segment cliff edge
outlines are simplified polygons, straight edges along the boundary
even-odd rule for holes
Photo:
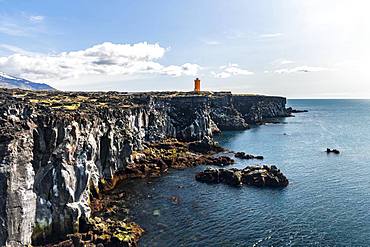
[[[90,200],[100,191],[102,181],[112,181],[117,173],[124,171],[133,161],[133,153],[146,148],[149,144],[172,138],[185,142],[200,141],[206,138],[211,138],[214,133],[225,130],[238,130],[247,129],[252,124],[262,123],[275,118],[290,116],[285,107],[286,99],[282,97],[275,97],[255,95],[233,95],[227,92],[203,92],[199,94],[179,92],[127,93],[117,92],[98,93],[76,92],[40,92],[11,89],[0,89],[0,245],[21,246],[40,243],[46,239],[58,238],[79,231],[91,216]]]

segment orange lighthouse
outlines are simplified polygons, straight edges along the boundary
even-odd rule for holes
[[[200,82],[199,78],[196,78],[194,81],[194,91],[196,92],[200,92],[200,84],[201,80]]]

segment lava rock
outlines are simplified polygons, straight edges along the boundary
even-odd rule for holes
[[[209,183],[224,183],[233,186],[250,185],[248,186],[264,187],[279,188],[288,186],[289,182],[283,173],[275,166],[270,166],[265,165],[263,166],[249,166],[241,170],[236,168],[232,169],[222,169],[208,168],[201,172],[195,175],[195,179],[200,182]]]
[[[242,184],[242,171],[241,171],[237,169],[232,169],[228,170],[224,169],[220,169],[219,176],[219,180],[222,184],[223,183],[233,186],[241,186]]]
[[[340,154],[340,151],[336,149],[332,149],[328,148],[326,149],[326,153],[330,154],[328,153]]]
[[[265,158],[262,156],[256,156],[249,154],[244,153],[246,152],[237,152],[236,154],[235,152],[235,157],[241,159],[245,159],[249,160],[250,159],[255,159],[262,160]]]
[[[286,110],[288,111],[286,112],[293,113],[304,113],[309,111],[307,110],[303,110],[293,109],[292,107],[288,107]]]

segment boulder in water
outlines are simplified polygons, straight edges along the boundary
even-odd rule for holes
[[[220,169],[208,168],[202,172],[198,173],[195,177],[197,181],[208,183],[223,183],[234,186],[248,185],[252,186],[263,187],[270,187],[275,188],[288,186],[289,182],[283,173],[275,166],[270,166],[265,165],[261,166],[248,166],[242,170],[234,168],[232,169]]]
[[[326,152],[329,154],[329,153],[340,154],[340,151],[336,149],[333,149],[327,148]]]
[[[246,152],[237,152],[236,154],[235,152],[235,157],[241,159],[245,159],[249,160],[250,159],[255,159],[262,160],[265,158],[262,156],[256,156],[249,154],[244,153]]]

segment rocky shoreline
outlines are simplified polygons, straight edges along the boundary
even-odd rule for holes
[[[212,135],[220,131],[247,129],[250,125],[267,122],[271,119],[291,116],[285,108],[286,98],[255,95],[236,95],[226,92],[194,94],[193,92],[129,93],[40,92],[0,89],[0,216],[2,220],[2,227],[0,231],[0,245],[11,246],[38,245],[59,242],[59,246],[67,246],[73,243],[89,245],[103,244],[107,246],[135,246],[137,240],[143,232],[140,227],[123,219],[115,219],[114,215],[105,218],[104,206],[110,191],[123,180],[159,176],[166,173],[169,168],[181,169],[200,164],[210,164],[222,166],[234,163],[230,157],[213,156],[223,149],[212,142]]]
[[[97,244],[102,244],[105,246],[136,246],[139,239],[145,231],[137,224],[126,219],[120,219],[116,217],[117,211],[121,210],[119,202],[127,199],[125,195],[116,193],[115,189],[120,183],[134,179],[154,178],[167,174],[170,169],[183,169],[200,165],[209,165],[219,167],[230,166],[236,162],[230,157],[234,152],[226,150],[209,138],[205,138],[201,141],[187,142],[181,142],[175,139],[169,139],[154,143],[146,143],[146,148],[133,154],[133,163],[127,166],[126,169],[121,171],[116,174],[113,180],[100,182],[100,194],[95,196],[91,203],[92,215],[85,228],[77,233],[67,235],[67,240],[51,245],[56,247],[67,246],[93,246]],[[225,169],[208,168],[204,171],[197,174],[194,178],[198,181],[208,183],[223,183],[234,186],[240,186],[245,185],[261,187],[281,188],[289,185],[288,180],[276,166],[265,166],[250,166],[240,170],[235,168]],[[261,159],[260,156],[249,155],[242,152],[237,152],[234,156],[241,159],[247,157],[247,159]],[[176,203],[177,198],[171,198],[172,202]],[[219,155],[226,152],[229,156]]]

